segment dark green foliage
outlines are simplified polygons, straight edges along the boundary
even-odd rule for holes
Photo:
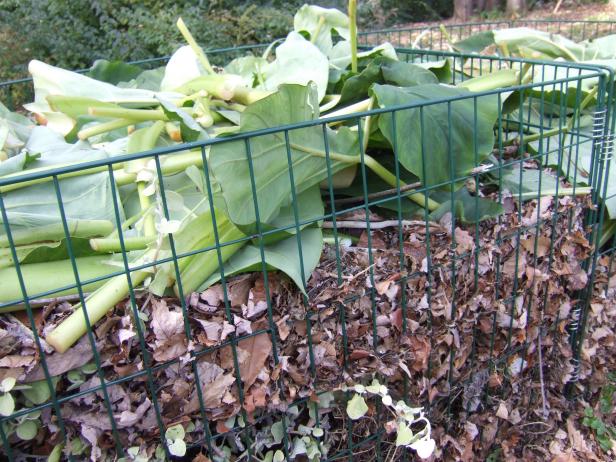
[[[291,26],[294,12],[304,3],[313,3],[346,11],[346,0],[303,1],[261,0],[252,1],[205,0],[0,0],[0,81],[27,75],[27,61],[37,59],[69,69],[87,68],[97,59],[128,61],[168,55],[183,41],[175,26],[176,17],[182,16],[191,31],[201,44],[208,48],[226,47],[252,43],[264,43],[286,35]],[[360,2],[360,29],[367,30],[395,23],[437,18],[452,13],[452,0],[410,0],[402,2],[390,0],[368,0]]]
[[[616,428],[613,424],[614,406],[613,397],[616,390],[616,374],[610,372],[607,377],[611,382],[606,384],[601,388],[598,406],[597,410],[590,407],[586,407],[584,412],[583,425],[590,428],[594,434],[597,441],[604,452],[609,452],[613,446],[613,440],[616,439]]]
[[[135,60],[168,55],[183,41],[175,25],[176,19],[181,15],[195,36],[207,48],[224,47],[259,42],[266,42],[285,35],[292,23],[293,8],[287,7],[279,9],[269,6],[259,6],[257,1],[245,6],[236,2],[212,2],[193,0],[175,2],[169,1],[135,0],[0,0],[0,74],[3,80],[26,75],[26,63],[34,58],[67,68],[84,68],[90,66],[95,59]]]

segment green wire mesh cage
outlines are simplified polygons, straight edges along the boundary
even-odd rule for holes
[[[401,28],[393,28],[362,32],[359,36],[359,42],[363,44],[376,44],[388,41],[396,46],[448,51],[451,43],[466,39],[481,32],[503,29],[525,27],[548,33],[561,35],[576,42],[593,39],[616,33],[616,21],[604,20],[541,20],[517,19],[515,20],[505,20],[422,26],[417,26]]]
[[[452,422],[457,412],[473,412],[492,395],[511,392],[536,394],[523,387],[526,374],[552,374],[562,386],[576,381],[576,364],[597,254],[593,251],[604,201],[605,146],[613,73],[600,67],[432,52],[399,50],[399,59],[431,70],[447,85],[401,94],[386,85],[375,89],[376,103],[350,114],[319,118],[308,87],[286,86],[275,95],[286,103],[281,111],[275,98],[267,100],[268,117],[241,133],[0,178],[4,285],[13,295],[0,303],[4,333],[29,345],[34,365],[13,389],[2,391],[19,405],[0,419],[1,450],[10,461],[25,457],[30,443],[16,433],[29,430],[69,461],[93,457],[134,457],[127,449],[146,445],[150,460],[171,458],[181,443],[213,460],[292,458],[302,453],[312,460],[360,460],[367,450],[372,459],[384,460],[395,438],[389,432],[386,399],[370,401],[370,417],[354,419],[348,410],[358,386],[374,379],[396,397],[425,408],[431,420]],[[53,211],[47,222],[59,244],[33,257],[19,240],[29,218],[19,211],[23,193],[49,199]],[[77,234],[74,203],[85,203],[112,225],[105,235],[111,252],[83,258],[84,235]],[[134,222],[144,214],[125,208],[125,196],[136,193],[136,172],[148,172],[138,180],[153,189],[158,233],[154,241],[134,236]],[[73,315],[87,330],[71,347],[53,349],[48,324],[66,316],[76,302],[87,307]],[[515,72],[520,82],[496,90],[462,91],[454,86],[494,72]],[[66,265],[57,278],[43,278],[33,266],[55,250],[54,258]],[[110,312],[93,319],[97,291],[118,298]],[[537,352],[561,365],[559,370],[543,371]],[[160,297],[143,289],[156,284],[159,273],[165,278]],[[211,266],[207,288],[192,274]],[[301,111],[295,120],[277,121],[291,110]],[[191,184],[189,189],[177,187],[178,175]]]

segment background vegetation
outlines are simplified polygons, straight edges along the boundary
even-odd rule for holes
[[[208,48],[224,47],[266,41],[287,35],[294,13],[306,0],[257,0],[241,2],[226,0],[0,0],[0,81],[25,76],[27,61],[35,58],[70,69],[88,67],[97,58],[136,60],[166,55],[172,52],[181,41],[181,37],[174,25],[176,18],[181,15],[198,40]],[[453,0],[369,0],[360,2],[361,27],[368,29],[414,20],[424,20],[450,16],[453,11]],[[346,8],[346,1],[342,0],[309,1],[327,7]]]

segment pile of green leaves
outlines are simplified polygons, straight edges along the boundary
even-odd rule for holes
[[[112,163],[112,173],[104,166],[52,177],[15,183],[0,188],[12,237],[0,234],[0,300],[6,305],[22,299],[14,263],[18,259],[28,294],[35,298],[79,294],[76,310],[45,338],[57,350],[63,352],[85,333],[86,318],[93,325],[130,292],[124,269],[130,268],[131,284],[155,294],[185,297],[231,275],[246,271],[281,270],[302,289],[319,260],[324,240],[320,226],[325,210],[320,185],[337,196],[358,196],[416,183],[425,188],[420,192],[406,192],[400,206],[396,198],[380,205],[381,212],[438,219],[450,212],[463,222],[472,223],[499,215],[502,205],[482,195],[477,187],[468,190],[464,180],[478,167],[494,165],[495,129],[500,111],[514,111],[492,93],[473,98],[473,92],[511,86],[528,80],[525,70],[505,69],[453,86],[449,61],[416,64],[402,61],[389,43],[357,52],[354,23],[340,10],[304,5],[295,13],[293,31],[258,55],[246,55],[215,69],[180,18],[177,25],[188,45],[178,48],[165,67],[145,71],[124,62],[98,60],[86,76],[33,60],[28,67],[35,86],[35,100],[26,106],[33,119],[0,108],[0,174],[3,179],[29,172],[50,172],[59,167],[173,146],[181,152]],[[519,184],[520,167],[478,176],[481,185],[505,183],[522,199],[555,193],[546,182]],[[77,275],[84,285],[86,311],[80,293],[73,286]],[[180,144],[195,141],[210,141],[204,149]],[[397,112],[361,113],[369,109],[393,109]],[[527,95],[514,93],[517,102]]]
[[[455,50],[464,53],[482,53],[495,48],[502,56],[555,61],[561,63],[566,61],[590,66],[594,65],[616,69],[616,34],[609,35],[593,39],[576,42],[561,35],[536,30],[529,28],[513,28],[481,32],[451,45]],[[612,159],[608,175],[601,178],[607,185],[607,189],[600,188],[600,193],[604,201],[607,219],[602,241],[606,242],[614,232],[616,224],[616,164]],[[580,149],[574,154],[563,149],[562,155],[566,157],[577,156],[564,161],[568,176],[581,184],[586,185],[584,178],[590,179],[592,152],[590,143],[580,144]],[[598,86],[598,79],[591,79],[581,82],[582,96],[577,96],[577,82],[566,85],[567,97],[570,105],[583,100]],[[577,68],[570,69],[545,66],[535,77],[536,82],[546,78],[560,79],[581,74]],[[588,123],[579,131],[592,137],[592,124]],[[604,165],[604,171],[608,172],[608,166]]]

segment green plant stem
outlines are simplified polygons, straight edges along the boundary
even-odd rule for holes
[[[233,90],[235,86],[228,75],[211,74],[209,75],[203,75],[192,80],[175,89],[175,91],[183,94],[190,95],[204,91],[209,95],[222,100],[227,101],[232,98],[234,93]]]
[[[204,97],[196,98],[194,109],[194,115],[196,116],[196,120],[202,127],[207,128],[211,127],[214,123],[214,117],[210,109],[210,100]]]
[[[329,159],[350,164],[361,164],[361,159],[357,156],[351,156],[330,151],[326,155],[325,151],[321,151],[292,143],[290,143],[290,147],[296,150],[301,151],[313,156],[325,158],[329,157]],[[397,188],[399,183],[401,187],[407,184],[401,180],[398,181],[395,175],[388,170],[372,157],[364,153],[364,164],[390,186]],[[406,197],[421,206],[426,207],[431,211],[435,210],[441,205],[432,199],[428,198],[423,194],[419,193],[414,193]]]
[[[23,229],[18,229],[12,232],[13,244],[17,246],[25,245],[38,242],[51,242],[60,240],[66,238],[62,223],[57,223],[33,228]],[[71,237],[88,238],[99,236],[104,236],[112,232],[114,226],[109,220],[72,220],[67,222],[67,226]],[[9,248],[9,243],[6,234],[0,237],[0,248]]]
[[[202,158],[200,152],[196,151],[180,154],[173,154],[161,157],[161,170],[163,175],[169,175],[177,173],[192,165],[202,168]],[[114,178],[118,186],[134,183],[136,179],[136,173],[128,172],[124,169],[124,163],[119,163],[111,165],[114,171]],[[31,180],[25,181],[0,187],[0,193],[3,193],[24,188],[30,186],[50,182],[53,178],[50,176]],[[109,170],[107,166],[100,166],[58,175],[58,179],[62,179],[88,175]],[[41,168],[40,171],[51,170],[61,166]],[[8,175],[4,177],[17,176],[24,173],[19,171],[18,174]],[[34,172],[40,170],[33,169],[28,172]]]
[[[86,140],[93,136],[102,134],[117,129],[129,126],[134,124],[136,120],[128,119],[118,119],[98,124],[97,125],[80,130],[77,135],[80,140]]]
[[[200,151],[190,151],[182,154],[173,154],[161,158],[161,173],[164,175],[170,175],[181,172],[190,166],[195,166],[199,168],[203,167],[203,160]],[[120,186],[130,184],[136,182],[137,173],[127,172],[123,170],[114,173],[114,177],[117,185]]]
[[[356,21],[357,5],[357,0],[349,0],[348,6],[349,26],[351,54],[351,72],[356,73],[358,69],[357,44],[357,25]]]
[[[450,50],[453,50],[453,42],[451,37],[444,24],[440,24],[439,27],[441,34],[445,39],[445,41],[447,44]]]
[[[364,133],[363,138],[363,151],[366,152],[368,148],[368,146],[370,135],[371,123],[372,115],[365,116],[363,132]],[[374,95],[370,99],[367,111],[373,110],[375,100]]]
[[[103,318],[110,309],[126,297],[129,291],[127,276],[123,274],[112,278],[88,296],[85,302],[85,306],[91,326]],[[77,305],[75,311],[48,334],[45,339],[59,353],[65,352],[86,333],[87,327],[83,307]],[[142,270],[130,272],[132,286],[137,288],[151,273]],[[143,261],[155,259],[155,251],[150,251],[144,256]]]
[[[151,205],[152,205],[150,196],[144,194],[144,191],[147,185],[145,182],[137,182],[137,190],[141,209],[144,213],[143,230],[145,235],[148,236],[155,235],[156,233],[155,222],[153,214],[151,212]]]
[[[102,253],[114,253],[123,251],[119,238],[108,237],[106,238],[94,238],[89,241],[91,247],[94,251]],[[126,251],[141,250],[146,249],[148,245],[155,241],[157,237],[156,235],[145,235],[147,236],[131,237],[124,237],[124,248]]]
[[[218,264],[219,262],[216,248],[195,255],[191,258],[182,266],[180,275],[182,284],[182,290],[184,297],[195,291],[219,268]],[[246,236],[231,221],[226,218],[220,218],[217,213],[217,225],[219,233],[219,242],[223,243],[241,239]],[[237,243],[219,247],[222,262],[225,262],[248,242],[242,241]],[[210,238],[195,248],[203,248],[212,244],[213,238],[213,232]],[[174,286],[174,292],[176,296],[180,297],[178,282]]]
[[[244,87],[239,86],[234,88],[233,93],[232,99],[238,103],[247,106],[272,94],[274,92],[263,90],[259,90],[251,89]]]
[[[183,18],[178,18],[176,25],[182,35],[186,41],[192,49],[203,68],[210,74],[214,74],[215,72],[203,50],[197,43],[182,19]]]
[[[519,136],[513,139],[509,142],[504,143],[504,145],[511,145],[515,142],[519,143],[522,142],[525,144],[537,141],[538,140],[551,137],[557,135],[561,133],[564,135],[568,132],[568,128],[564,127],[560,128],[558,127],[548,130],[546,130],[541,133],[535,133],[522,137]]]
[[[370,169],[389,185],[395,188],[399,186],[406,186],[406,183],[400,179],[398,181],[395,175],[390,172],[373,158],[367,155],[364,155],[364,161],[366,166]],[[420,193],[414,193],[407,196],[409,199],[422,207],[427,207],[428,211],[433,211],[439,208],[441,204],[432,199],[428,198],[427,195]]]
[[[331,118],[341,116],[350,115],[359,112],[363,112],[369,110],[371,102],[371,98],[350,105],[322,116],[319,118],[324,119]],[[344,123],[345,120],[330,122],[329,125],[333,126]]]
[[[325,18],[324,16],[320,16],[314,34],[311,36],[310,43],[315,44],[319,33],[323,26],[325,22]]]
[[[598,86],[595,86],[581,102],[575,109],[572,117],[568,120],[567,124],[567,128],[569,131],[572,130],[575,123],[575,120],[580,113],[585,109],[596,96],[598,92]]]
[[[134,224],[135,223],[143,216],[146,211],[141,210],[141,211],[125,220],[121,225],[121,229],[124,231]],[[105,238],[110,239],[117,237],[119,233],[117,229],[115,229],[115,230],[106,236],[105,237]]]
[[[137,109],[119,108],[97,107],[90,107],[88,110],[89,115],[98,117],[111,118],[116,118],[130,120],[134,122],[156,120],[167,121],[168,119],[164,112],[158,109]]]

